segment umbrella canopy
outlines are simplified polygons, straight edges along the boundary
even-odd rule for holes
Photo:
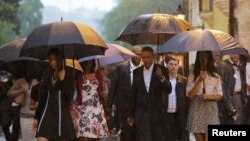
[[[105,55],[104,56],[99,55],[91,56],[79,59],[79,62],[82,62],[90,60],[97,59],[100,67],[104,67],[104,66],[116,63],[119,63],[125,61],[131,57],[136,56],[133,52],[126,48],[116,44],[106,44],[108,45],[108,49],[105,51]]]
[[[180,53],[194,51],[212,51],[222,53],[223,55],[228,54],[226,55],[233,54],[245,54],[247,53],[245,48],[241,46],[239,42],[238,42],[230,35],[224,32],[216,30],[211,30],[205,29],[207,30],[195,30],[183,32],[178,34],[173,37],[160,47],[158,53],[162,53],[173,52]]]
[[[155,13],[153,14],[149,14],[141,15],[136,18],[131,22],[128,25],[120,34],[117,38],[116,40],[124,41],[133,45],[141,44],[145,44],[160,45],[164,43],[173,36],[180,32],[187,31],[192,29],[192,26],[186,21],[176,17],[172,15],[166,14]]]
[[[49,68],[49,64],[48,61],[41,61],[37,59],[29,57],[20,57],[12,59],[3,62],[0,66],[0,70],[6,71],[17,76],[17,77],[34,78],[41,79],[42,77],[42,73],[45,69],[43,68]],[[72,70],[73,68],[75,69],[82,72],[83,70],[77,60],[74,60],[74,66],[73,64],[73,60],[71,59],[66,59],[65,62],[67,67],[71,68]]]
[[[73,63],[73,59],[65,59],[66,66],[70,67],[77,70],[81,72],[83,72],[83,70],[80,64],[77,60],[76,61],[75,59]]]
[[[19,57],[21,58],[16,58],[5,61],[0,65],[0,70],[3,70],[15,75],[16,76],[18,77],[33,78],[41,79],[41,71],[38,70],[41,70],[43,68],[43,64],[40,60],[28,57]]]
[[[55,22],[48,24],[42,25],[36,28],[30,33],[21,50],[20,56],[27,56],[37,58],[44,60],[47,59],[47,54],[50,49],[54,47],[57,47],[63,50],[63,52],[66,58],[75,58],[75,57],[79,58],[88,56],[93,55],[103,55],[105,50],[107,47],[103,40],[101,38],[93,29],[86,25],[77,23],[69,22]]]
[[[13,58],[17,58],[19,55],[21,49],[25,41],[25,39],[23,38],[21,39],[13,40],[13,41],[6,43],[0,46],[0,59],[1,61],[8,60]]]

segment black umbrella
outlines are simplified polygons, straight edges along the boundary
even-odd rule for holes
[[[103,40],[101,38],[93,29],[86,25],[70,22],[56,22],[48,24],[42,25],[36,28],[30,33],[21,50],[20,56],[27,56],[37,58],[44,60],[47,59],[48,51],[52,48],[56,47],[62,49],[63,53],[66,58],[80,58],[93,55],[103,55],[105,50],[107,47]]]
[[[32,58],[28,57],[19,57],[21,58],[16,58],[5,61],[0,65],[0,70],[3,70],[15,75],[16,76],[18,77],[33,78],[41,79],[42,74],[41,71],[44,66],[43,62],[37,59]]]
[[[24,42],[25,42],[25,39],[23,38],[21,39],[13,40],[13,41],[6,43],[0,46],[0,61],[8,60],[11,59],[16,58],[20,55],[19,54]]]
[[[173,36],[180,32],[187,31],[192,29],[192,26],[186,21],[176,17],[172,15],[166,14],[155,13],[153,14],[149,14],[141,15],[136,18],[125,27],[125,28],[116,39],[117,40],[124,41],[133,45],[141,44],[145,44],[160,45],[164,43]]]
[[[47,68],[49,68],[49,62],[47,61],[42,61],[34,58],[28,57],[20,57],[12,59],[3,62],[3,63],[0,64],[0,70],[6,71],[18,77],[30,78],[34,78],[41,79],[43,74],[46,73]],[[74,59],[74,63],[75,65],[72,64],[72,59],[65,59],[66,67],[67,68],[73,72],[75,70],[79,72],[81,72],[83,71],[78,61]]]
[[[193,51],[212,51],[218,54],[227,55],[234,54],[238,54],[247,55],[247,50],[233,37],[227,33],[218,30],[214,30],[207,29],[203,30],[195,30],[183,32],[173,37],[160,47],[159,51],[158,52],[159,54],[164,53],[173,52],[177,53],[181,53]]]

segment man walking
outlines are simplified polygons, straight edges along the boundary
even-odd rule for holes
[[[163,116],[166,112],[166,107],[165,95],[171,93],[171,85],[169,81],[168,70],[163,66],[154,63],[155,59],[154,53],[152,47],[144,47],[142,50],[141,55],[144,65],[136,69],[133,73],[132,96],[130,100],[130,109],[129,111],[131,117],[127,119],[129,126],[133,126],[135,122],[136,132],[136,141],[163,141],[164,134],[163,130],[164,126],[164,118]]]
[[[141,65],[141,56],[140,58],[141,52],[141,47],[137,46],[132,47],[132,52],[134,52],[137,56],[131,58],[131,60],[124,62],[118,66],[115,72],[115,75],[111,81],[111,87],[109,91],[110,96],[111,94],[113,110],[115,110],[115,115],[118,119],[116,124],[120,124],[122,132],[121,131],[120,140],[123,141],[135,141],[135,138],[134,127],[129,127],[127,121],[128,116],[129,100],[131,96],[132,83],[133,77],[133,70],[137,68]]]
[[[186,90],[187,78],[179,74],[178,75],[179,65],[179,61],[173,58],[170,58],[167,63],[167,67],[169,71],[169,78],[172,86],[172,90],[170,94],[166,96],[166,101],[168,101],[167,109],[166,122],[166,131],[165,133],[167,137],[166,139],[169,141],[188,141],[189,137],[189,133],[186,129],[187,118],[188,114],[188,108],[189,106],[188,97],[186,97]]]
[[[245,117],[244,112],[244,106],[246,105],[247,101],[246,90],[245,71],[245,69],[242,65],[239,58],[239,55],[230,55],[230,57],[226,62],[230,67],[230,80],[232,81],[226,81],[225,84],[226,85],[228,86],[229,93],[230,93],[233,99],[233,105],[235,106],[237,113],[237,114],[234,118],[235,122],[233,123],[238,124],[244,124]],[[227,79],[229,79],[228,77]]]

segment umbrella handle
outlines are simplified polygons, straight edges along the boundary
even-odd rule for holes
[[[157,33],[157,53],[159,50],[159,33]],[[158,52],[156,58],[157,56],[157,64],[159,64],[159,57]]]
[[[205,85],[205,80],[203,80],[203,94],[207,93],[206,92]]]

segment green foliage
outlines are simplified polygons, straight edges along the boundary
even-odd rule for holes
[[[0,31],[0,45],[9,41],[13,38],[15,38],[15,32],[13,32],[13,30],[16,26],[15,24],[5,21],[0,21],[0,28],[1,26]]]
[[[0,45],[15,39],[27,36],[28,33],[36,26],[40,25],[42,22],[42,15],[41,11],[43,7],[42,3],[38,0],[0,0],[0,29]]]
[[[18,34],[20,29],[20,21],[17,15],[17,10],[19,6],[19,0],[0,0],[0,28],[0,44],[1,44],[10,40],[16,35],[14,34]]]
[[[18,11],[18,16],[21,20],[21,25],[20,36],[23,37],[27,36],[32,29],[37,26],[41,24],[42,22],[42,13],[41,11],[43,7],[42,2],[41,4],[40,0],[21,0],[24,2],[22,2]]]
[[[181,5],[181,0],[118,0],[118,3],[116,7],[111,11],[104,16],[104,18],[100,21],[102,28],[102,33],[107,41],[110,42],[114,41],[115,39],[127,24],[133,20],[136,17],[142,14],[147,14],[160,12],[161,13],[167,13],[171,14],[175,12],[176,12],[177,7],[180,3]]]

